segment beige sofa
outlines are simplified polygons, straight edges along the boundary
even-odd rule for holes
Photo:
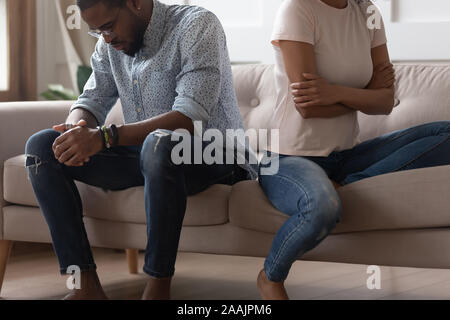
[[[393,173],[362,180],[338,189],[344,208],[343,218],[331,235],[301,258],[307,260],[414,267],[450,268],[450,166],[436,167]],[[180,251],[253,256],[264,256],[268,253],[274,234],[288,217],[271,206],[256,181],[245,181],[232,186],[216,185],[189,199],[179,247]],[[65,121],[71,102],[0,103],[0,240],[0,287],[12,241],[51,242],[49,231],[38,206],[25,169],[24,145],[33,133]],[[450,65],[396,65],[397,77],[397,97],[402,101],[389,116],[369,116],[360,114],[361,137],[363,141],[391,131],[438,120],[450,120]],[[128,249],[131,264],[137,249],[145,249],[146,235],[143,186],[114,192],[76,182],[83,200],[84,219],[91,246]],[[268,65],[234,66],[235,85],[245,126],[255,128],[267,128],[274,103],[273,66]],[[108,122],[122,122],[120,104],[109,115]]]

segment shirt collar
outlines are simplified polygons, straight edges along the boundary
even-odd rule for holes
[[[168,6],[162,3],[157,0],[154,0],[154,5],[151,19],[144,35],[144,46],[142,49],[143,53],[151,56],[155,54],[159,49],[161,45],[161,41],[164,33],[166,20],[166,14]]]

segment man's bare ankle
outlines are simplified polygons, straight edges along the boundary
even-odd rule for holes
[[[69,300],[98,299],[108,299],[102,288],[96,269],[91,269],[89,270],[85,270],[81,271],[80,276],[80,287],[72,289],[72,292],[65,296],[63,299]]]
[[[97,273],[96,270],[87,270],[85,271],[81,271],[81,286],[84,287],[96,287],[100,285],[100,281]]]
[[[160,278],[149,277],[147,284],[142,297],[143,300],[170,300],[170,290],[172,277]]]

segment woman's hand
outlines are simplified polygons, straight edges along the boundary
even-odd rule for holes
[[[317,106],[324,106],[333,105],[340,102],[339,92],[337,87],[331,84],[326,80],[317,75],[308,73],[304,73],[303,76],[306,80],[306,81],[291,84],[291,90],[297,110],[301,111],[301,108],[307,108]]]
[[[374,69],[372,78],[366,88],[369,89],[379,89],[390,88],[394,85],[395,81],[395,71],[391,62],[385,62],[375,67]]]

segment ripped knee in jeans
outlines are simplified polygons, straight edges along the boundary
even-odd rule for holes
[[[35,172],[36,176],[38,173],[38,169],[43,163],[40,157],[36,155],[28,154],[26,154],[26,161],[25,166],[27,169],[31,169],[35,168],[36,171]]]
[[[154,147],[153,151],[156,152],[159,144],[162,138],[169,136],[171,134],[163,130],[159,129],[155,131],[150,134],[157,137],[157,140]]]

